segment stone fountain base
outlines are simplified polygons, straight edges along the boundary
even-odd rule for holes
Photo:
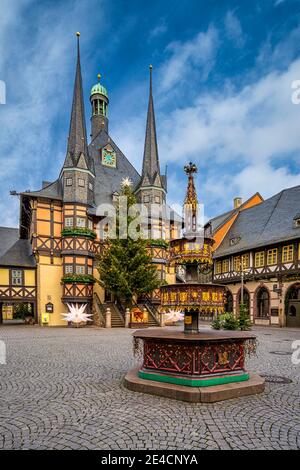
[[[192,387],[144,379],[139,377],[139,372],[140,368],[137,367],[130,370],[126,375],[124,379],[124,385],[131,391],[150,394],[192,403],[212,403],[235,398],[262,393],[265,387],[265,380],[257,374],[249,372],[249,377],[248,381],[231,383],[206,387]]]
[[[200,331],[195,334],[187,334],[183,332],[173,332],[169,330],[153,330],[141,330],[134,333],[135,354],[143,355],[143,363],[140,367],[130,370],[125,377],[125,386],[131,390],[192,402],[204,402],[209,403],[263,392],[265,380],[256,374],[245,371],[245,352],[255,352],[255,336],[249,333],[239,332],[225,332],[208,330]]]

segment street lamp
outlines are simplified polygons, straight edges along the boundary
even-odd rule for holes
[[[244,304],[244,278],[246,272],[246,274],[248,273],[252,270],[250,269],[252,268],[244,269],[244,265],[243,260],[242,258],[240,262],[241,281],[241,304]]]

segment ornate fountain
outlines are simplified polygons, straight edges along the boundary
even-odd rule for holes
[[[197,171],[197,166],[191,163],[184,168],[188,178],[188,184],[184,207],[184,216],[185,226],[182,238],[171,240],[169,263],[175,274],[174,283],[161,287],[161,312],[167,313],[177,311],[184,312],[184,331],[165,328],[161,329],[140,330],[133,333],[135,354],[142,359],[142,365],[128,372],[125,378],[125,385],[131,390],[149,393],[192,402],[212,402],[264,391],[264,379],[255,374],[248,372],[245,367],[245,356],[255,351],[256,339],[252,333],[236,331],[216,331],[209,328],[199,329],[199,318],[211,319],[224,312],[225,298],[225,287],[212,282],[212,274],[213,258],[212,253],[213,239],[210,232],[205,232],[198,222],[198,201],[194,181],[194,175]]]

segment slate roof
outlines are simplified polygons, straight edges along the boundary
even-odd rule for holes
[[[89,146],[89,151],[93,162],[95,174],[94,193],[96,207],[100,204],[112,202],[112,193],[116,192],[120,192],[120,186],[123,178],[129,177],[133,183],[133,187],[136,187],[140,180],[140,175],[114,142],[106,131],[107,130],[102,130],[91,143]],[[116,153],[117,159],[117,164],[116,168],[107,167],[103,165],[102,166],[100,150],[108,144],[110,144]]]
[[[34,257],[32,253],[31,245],[29,240],[19,239],[19,230],[14,228],[0,227],[0,266],[32,267],[33,268],[37,265]]]
[[[233,209],[213,218],[208,221],[211,225],[212,231],[213,233],[229,219],[233,215],[238,211],[237,209]]]
[[[259,247],[295,239],[300,238],[300,227],[295,227],[294,222],[294,218],[300,211],[300,185],[295,187],[284,190],[272,197],[255,206],[241,211],[220,245],[215,254],[215,258]],[[238,243],[233,246],[231,244],[231,239],[240,239]]]
[[[62,200],[62,188],[61,181],[59,180],[54,181],[56,182],[51,183],[39,190],[35,191],[28,191],[21,193],[22,195],[26,196],[26,195],[34,197],[43,197],[58,200]]]
[[[0,227],[0,259],[6,251],[19,239],[19,230],[16,228]]]
[[[83,168],[91,170],[91,166],[88,151],[86,126],[84,104],[82,80],[80,57],[79,35],[77,41],[77,60],[75,80],[71,116],[68,140],[67,153],[64,165],[65,168],[79,166]]]
[[[257,192],[238,207],[219,215],[209,220],[206,225],[210,224],[212,228],[212,233],[214,234],[219,228],[236,214],[242,211],[249,202],[250,201],[256,196],[258,196],[263,200],[262,196]]]
[[[142,173],[143,177],[147,177],[150,184],[154,184],[157,175],[161,176],[160,175],[160,171],[157,140],[156,129],[155,116],[153,99],[152,86],[152,68],[150,65],[150,83],[149,98],[147,118],[146,130],[144,150],[143,165]]]

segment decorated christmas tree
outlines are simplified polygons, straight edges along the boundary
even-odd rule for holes
[[[151,262],[151,257],[148,253],[147,248],[147,240],[141,238],[142,234],[141,227],[137,229],[138,236],[131,237],[129,227],[134,220],[133,216],[128,214],[130,208],[136,203],[136,199],[132,191],[130,182],[126,178],[122,185],[121,196],[127,197],[127,212],[124,219],[124,215],[120,216],[120,204],[117,209],[117,214],[115,232],[116,236],[106,238],[104,249],[100,256],[99,261],[98,268],[100,276],[100,284],[111,293],[115,296],[115,298],[129,306],[132,304],[134,297],[149,293],[160,286],[160,282],[157,276],[157,271],[155,267]],[[128,234],[127,238],[123,238],[125,230]]]

